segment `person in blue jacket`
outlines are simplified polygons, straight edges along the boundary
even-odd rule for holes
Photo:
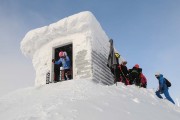
[[[70,71],[71,65],[70,60],[66,52],[61,51],[60,53],[59,51],[59,57],[60,57],[58,61],[54,61],[53,60],[54,64],[58,65],[62,64],[62,66],[64,70],[64,74],[65,80],[67,80],[71,79]]]
[[[159,94],[164,94],[167,100],[168,100],[174,104],[175,104],[175,103],[172,98],[171,98],[169,94],[167,84],[166,86],[166,81],[162,74],[158,73],[156,73],[155,76],[158,80],[159,82],[159,88],[156,92],[157,98],[158,96],[161,100],[162,99],[164,98]]]

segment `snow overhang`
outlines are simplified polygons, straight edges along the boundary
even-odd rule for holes
[[[44,45],[52,41],[56,38],[60,36],[66,36],[77,33],[82,33],[91,32],[94,28],[101,27],[100,25],[92,13],[88,11],[84,11],[86,12],[81,12],[77,14],[65,18],[55,23],[51,24],[48,26],[46,26],[29,31],[25,36],[21,42],[21,50],[24,55],[32,58],[35,52]]]

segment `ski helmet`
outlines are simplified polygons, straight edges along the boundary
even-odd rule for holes
[[[122,64],[125,65],[127,64],[127,61],[122,61]]]
[[[63,57],[64,56],[64,52],[62,51],[59,52],[59,57]]]
[[[161,73],[157,72],[155,74],[156,77],[160,76],[160,74]]]
[[[139,68],[139,65],[137,64],[136,63],[134,67],[136,68]]]

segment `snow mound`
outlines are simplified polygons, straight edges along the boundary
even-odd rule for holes
[[[121,82],[116,85],[108,86],[92,83],[91,80],[70,80],[72,81],[58,82],[60,83],[45,85],[40,87],[28,88],[19,90],[0,98],[0,118],[3,120],[112,120],[110,119],[117,120],[153,120],[151,119],[160,120],[179,120],[180,116],[180,108],[172,104],[166,100],[161,100],[156,97],[153,90],[148,90],[143,88],[139,88],[135,86],[124,86]]]

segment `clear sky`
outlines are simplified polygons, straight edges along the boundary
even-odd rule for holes
[[[142,68],[144,73],[148,80],[148,88],[156,89],[158,85],[157,81],[154,75],[157,71],[161,73],[172,82],[172,86],[170,89],[170,93],[175,100],[175,97],[180,98],[180,76],[179,69],[180,53],[179,55],[180,47],[180,0],[50,0],[0,0],[0,96],[16,89],[34,85],[35,72],[29,58],[25,58],[21,53],[20,48],[20,43],[27,32],[33,29],[48,25],[57,21],[63,18],[82,11],[91,11],[100,23],[108,36],[114,40],[115,46],[120,53],[128,62],[128,68],[132,68],[137,62]]]

